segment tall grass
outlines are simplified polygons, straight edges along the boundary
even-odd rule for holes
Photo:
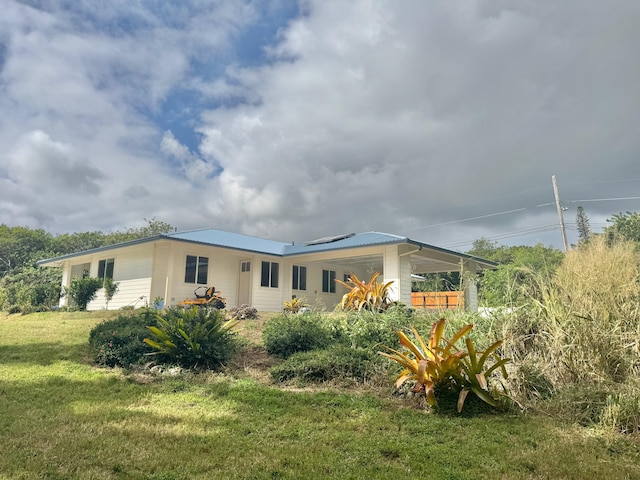
[[[514,308],[501,319],[502,329],[507,338],[504,354],[515,359],[514,364],[519,366],[512,379],[514,390],[521,393],[521,400],[529,401],[533,398],[552,398],[542,406],[564,416],[572,416],[583,424],[585,411],[593,422],[627,432],[640,432],[640,403],[634,400],[640,392],[640,347],[640,254],[635,244],[623,241],[608,243],[604,237],[596,237],[588,243],[568,253],[554,275],[550,277],[536,276],[534,284],[526,286],[529,302]]]

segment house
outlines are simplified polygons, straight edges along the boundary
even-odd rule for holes
[[[378,280],[392,281],[391,294],[393,299],[411,305],[411,274],[459,271],[468,272],[465,290],[466,309],[477,310],[477,291],[473,278],[480,270],[496,268],[496,264],[487,260],[433,246],[404,237],[385,233],[373,232],[332,236],[301,244],[287,243],[212,229],[163,234],[39,261],[40,266],[62,268],[62,287],[68,288],[72,279],[86,275],[102,278],[109,277],[119,284],[118,292],[108,304],[109,310],[131,305],[140,306],[162,300],[165,306],[175,305],[186,298],[194,298],[194,290],[202,286],[214,286],[227,300],[227,308],[248,304],[261,311],[281,311],[284,302],[295,296],[310,304],[332,309],[341,299],[346,290],[335,279],[346,280],[350,272],[367,281],[374,272],[382,272]],[[101,288],[95,300],[88,304],[88,310],[105,309],[107,305]],[[65,295],[60,302],[61,307],[67,305],[70,299]]]

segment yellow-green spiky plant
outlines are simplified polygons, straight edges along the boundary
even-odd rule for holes
[[[404,332],[398,330],[399,342],[407,351],[401,352],[385,346],[386,352],[378,352],[405,367],[398,376],[395,384],[397,389],[409,380],[414,382],[413,392],[418,393],[424,392],[428,403],[433,408],[437,407],[435,389],[448,386],[459,388],[458,411],[462,410],[466,397],[470,391],[487,403],[493,406],[497,405],[489,391],[486,379],[496,368],[501,368],[505,376],[504,365],[509,359],[500,359],[495,352],[503,341],[496,342],[484,352],[477,352],[469,338],[465,339],[468,351],[461,350],[454,345],[472,330],[473,325],[469,324],[459,329],[451,339],[444,338],[445,318],[433,323],[427,343],[414,328],[410,327],[416,342],[411,341]],[[489,355],[496,359],[496,363],[489,368],[484,368]]]
[[[389,298],[390,288],[394,281],[382,283],[377,282],[377,278],[381,272],[375,272],[368,282],[361,280],[354,274],[350,274],[347,283],[337,279],[335,281],[350,290],[344,294],[338,308],[342,310],[356,311],[365,310],[380,312],[387,310],[394,302]]]

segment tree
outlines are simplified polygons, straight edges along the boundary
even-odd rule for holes
[[[561,263],[564,257],[562,252],[551,247],[546,247],[541,244],[533,246],[496,246],[496,244],[485,239],[480,239],[473,243],[474,249],[468,252],[469,254],[497,262],[499,264],[496,270],[487,270],[482,272],[479,282],[479,295],[482,302],[488,306],[501,306],[518,304],[528,297],[523,293],[532,283],[531,276],[535,274],[548,275],[552,274]]]
[[[36,260],[41,258],[42,252],[49,250],[51,240],[51,236],[43,230],[32,230],[25,227],[9,227],[3,224],[0,227],[0,278],[15,269],[21,268],[24,265],[34,264]]]
[[[109,303],[118,291],[119,287],[118,283],[113,281],[113,279],[109,277],[105,277],[103,285],[104,289],[104,293],[106,304],[107,310]]]
[[[579,243],[586,242],[590,239],[591,235],[591,231],[588,218],[582,206],[577,207],[576,223],[579,236]]]
[[[621,237],[624,239],[635,242],[640,242],[640,213],[636,212],[627,212],[624,214],[620,213],[614,214],[612,218],[606,220],[613,224],[605,228],[604,232],[610,244],[616,237]]]
[[[90,277],[85,277],[83,278],[74,278],[71,282],[68,293],[70,297],[74,302],[80,311],[86,311],[88,303],[95,299],[98,290],[103,284],[103,280],[98,278]]]

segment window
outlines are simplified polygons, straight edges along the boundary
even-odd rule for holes
[[[250,272],[251,268],[251,262],[249,261],[244,261],[242,262],[241,263],[241,272]]]
[[[202,285],[206,285],[208,282],[208,264],[209,260],[208,257],[203,257],[187,255],[186,259],[185,278],[185,283],[196,283]]]
[[[336,281],[335,283],[336,275],[336,271],[330,270],[323,270],[322,275],[322,291],[325,293],[336,293]]]
[[[103,279],[108,278],[113,279],[114,263],[114,257],[109,259],[104,259],[99,261],[98,268],[98,278]]]
[[[278,288],[279,264],[275,262],[262,261],[261,280],[261,287],[267,287]]]
[[[306,290],[306,276],[307,270],[305,266],[301,266],[293,265],[292,280],[292,290]]]

